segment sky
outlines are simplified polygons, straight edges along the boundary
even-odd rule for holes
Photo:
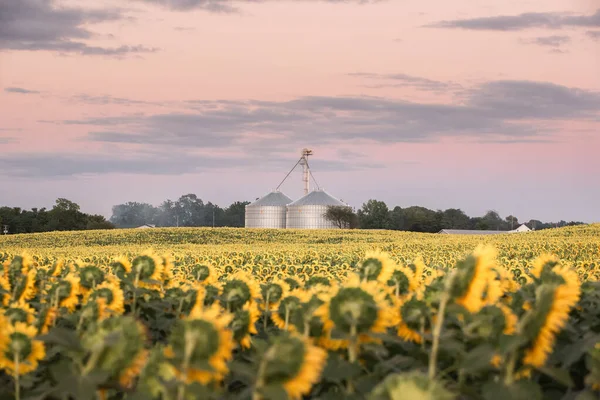
[[[385,201],[390,208],[418,205],[434,209],[459,208],[474,217],[493,209],[503,217],[513,214],[521,220],[600,222],[600,0],[182,0],[0,0],[0,205],[51,208],[56,198],[63,197],[80,204],[82,211],[110,216],[112,206],[134,200],[154,204],[189,193],[224,207],[235,201],[251,201],[276,188],[300,157],[302,147],[314,150],[309,161],[317,186],[358,209],[370,198]],[[294,199],[302,195],[301,170],[296,169],[279,189]]]

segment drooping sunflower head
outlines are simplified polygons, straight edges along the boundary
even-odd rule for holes
[[[108,311],[113,314],[120,315],[124,313],[124,295],[122,290],[116,282],[107,280],[96,287],[89,299],[98,299],[103,298],[105,301],[105,305]]]
[[[205,385],[213,381],[221,381],[228,371],[227,362],[232,356],[232,352],[235,345],[233,338],[233,332],[228,327],[232,319],[232,315],[222,310],[217,303],[201,310],[192,312],[186,319],[179,321],[173,329],[169,339],[169,345],[165,350],[165,355],[176,369],[178,377],[188,383],[197,382]],[[187,367],[187,376],[183,376],[185,367]]]
[[[386,283],[390,278],[396,266],[396,264],[389,254],[378,250],[374,251],[368,251],[363,259],[357,266],[357,272],[361,280],[368,281],[374,280],[379,282]]]
[[[283,334],[275,337],[267,351],[263,355],[260,368],[262,374],[259,378],[261,385],[258,389],[259,393],[262,389],[270,387],[282,387],[290,399],[297,400],[310,393],[313,385],[318,382],[327,359],[327,354],[325,350],[313,345],[309,340],[294,334]]]
[[[23,322],[17,322],[13,325],[5,325],[2,333],[5,337],[3,346],[0,345],[0,368],[5,370],[9,374],[13,376],[17,375],[25,375],[37,369],[38,362],[45,357],[45,348],[43,342],[35,339],[37,332],[36,328]]]

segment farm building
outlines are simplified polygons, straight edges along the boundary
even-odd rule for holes
[[[515,233],[519,233],[531,231],[524,223],[517,228],[513,230],[508,231],[492,230],[474,230],[452,229],[442,229],[437,233],[444,234],[450,234],[473,235],[483,235],[500,234]]]
[[[298,229],[334,229],[339,228],[326,219],[324,215],[327,210],[328,206],[349,206],[318,187],[314,191],[309,191],[309,181],[312,174],[308,165],[308,156],[313,154],[310,149],[303,149],[301,158],[287,175],[284,182],[297,165],[301,165],[303,169],[302,179],[304,186],[304,196],[294,201],[278,190],[283,182],[273,191],[252,203],[246,206],[245,228],[272,228],[281,229],[285,228]]]
[[[324,215],[327,211],[328,206],[349,206],[335,198],[322,189],[318,189],[311,192],[290,204],[287,207],[286,227],[293,229],[334,229],[338,227],[332,222],[327,220]]]
[[[157,227],[153,224],[145,224],[140,226],[139,226],[135,229],[145,229],[153,228]]]
[[[245,207],[245,227],[250,228],[286,228],[286,219],[287,205],[293,202],[291,198],[278,191],[273,191]]]

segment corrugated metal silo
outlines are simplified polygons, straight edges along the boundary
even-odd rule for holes
[[[349,206],[321,189],[317,189],[297,200],[287,205],[287,218],[286,227],[293,229],[335,229],[339,228],[331,222],[325,219],[324,214],[326,213],[328,206]]]
[[[292,202],[292,200],[284,194],[278,191],[273,191],[261,198],[245,207],[245,228],[286,228],[286,206]]]

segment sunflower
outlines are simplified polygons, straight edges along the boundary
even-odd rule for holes
[[[253,302],[260,297],[260,288],[258,284],[250,275],[245,272],[239,271],[228,278],[223,284],[221,292],[221,298],[220,302],[223,308],[230,312],[234,312],[240,309],[248,302]]]
[[[230,327],[233,332],[234,338],[241,346],[243,348],[247,349],[251,347],[251,335],[258,333],[256,329],[256,323],[260,317],[260,313],[256,304],[257,303],[246,303],[242,309],[234,313],[233,318],[230,324]]]
[[[9,307],[4,310],[4,314],[7,318],[9,323],[14,324],[18,322],[22,322],[28,324],[28,325],[32,324],[35,319],[35,311],[28,303],[22,302],[13,302]]]
[[[197,264],[192,266],[189,274],[191,278],[199,282],[206,284],[213,284],[217,281],[218,277],[216,272],[214,266],[207,264]]]
[[[59,308],[64,307],[72,313],[79,302],[78,296],[80,291],[79,278],[70,273],[67,276],[53,286],[50,291],[50,295],[53,302],[52,305],[57,305]]]
[[[390,278],[396,266],[396,264],[389,254],[378,250],[366,252],[365,256],[357,267],[358,269],[357,273],[359,274],[361,280],[368,281],[375,280],[379,282],[386,283]]]
[[[134,357],[130,364],[126,366],[124,370],[120,373],[118,379],[121,386],[125,388],[132,388],[134,381],[140,374],[142,370],[146,364],[148,360],[149,351],[143,348],[138,351],[138,352]]]
[[[473,253],[465,260],[459,263],[456,268],[457,274],[453,288],[453,295],[456,299],[456,303],[463,306],[471,313],[475,313],[481,309],[485,304],[485,291],[488,286],[490,281],[494,279],[494,273],[496,252],[491,246],[478,246]]]
[[[228,372],[227,361],[231,359],[235,343],[233,339],[233,333],[228,327],[232,319],[232,315],[222,310],[217,303],[201,310],[192,312],[190,316],[181,321],[174,327],[169,340],[169,346],[164,350],[165,355],[177,369],[177,375],[184,379],[187,383],[196,382],[207,384],[212,381],[221,381]],[[205,366],[208,363],[212,370],[207,370]]]
[[[56,307],[51,307],[47,306],[41,310],[39,313],[36,321],[35,326],[38,330],[38,334],[44,334],[48,333],[50,326],[53,326],[56,319],[58,315],[58,311]]]
[[[422,334],[427,333],[426,329],[431,328],[426,326],[427,316],[427,305],[415,296],[406,301],[394,300],[394,314],[393,325],[397,327],[396,331],[398,336],[407,341],[413,342],[418,344],[422,343],[423,339]]]
[[[533,310],[525,330],[529,333],[534,332],[533,339],[530,347],[525,350],[523,361],[524,364],[536,367],[540,367],[544,365],[549,354],[552,352],[556,334],[564,327],[569,317],[569,313],[579,300],[580,294],[580,288],[578,283],[574,284],[554,285],[544,284],[537,289],[536,294],[536,306]]]
[[[284,389],[290,399],[297,400],[310,393],[313,385],[318,382],[327,360],[327,351],[312,344],[309,339],[301,337],[295,334],[285,334],[275,338],[273,342],[261,359],[257,387],[258,391],[266,386],[280,385]]]
[[[5,342],[0,344],[0,369],[4,369],[7,373],[13,376],[17,375],[24,375],[37,369],[38,361],[44,358],[46,354],[44,345],[42,341],[34,339],[37,332],[36,328],[21,322],[18,322],[13,325],[7,324],[4,328]]]
[[[152,290],[160,290],[163,276],[163,259],[155,254],[151,251],[147,250],[140,255],[133,259],[132,263],[131,272],[134,278],[134,284],[140,287]],[[143,282],[145,281],[153,281],[151,282]]]
[[[124,313],[124,295],[122,290],[119,285],[115,281],[111,280],[107,280],[95,287],[95,289],[89,298],[93,299],[104,298],[106,307],[111,312],[115,314],[120,315]]]
[[[268,308],[270,310],[275,310],[278,306],[281,299],[286,297],[289,293],[291,289],[288,283],[280,279],[274,279],[273,281],[263,284],[261,288],[262,301],[259,308],[263,311]]]
[[[324,312],[324,319],[326,323],[326,330],[330,332],[334,328],[349,337],[354,337],[358,335],[359,341],[369,341],[368,333],[385,333],[388,327],[392,324],[393,312],[391,306],[386,299],[386,292],[379,287],[377,281],[365,281],[354,275],[330,297]]]
[[[309,299],[307,292],[302,289],[297,289],[292,291],[285,297],[280,300],[276,309],[273,310],[270,314],[271,319],[278,328],[282,330],[293,330],[296,328],[290,322],[296,312],[301,308],[301,304]]]
[[[90,355],[84,369],[84,374],[93,371],[108,373],[112,381],[117,381],[127,389],[134,379],[138,375],[146,360],[147,352],[145,348],[146,339],[148,335],[145,326],[140,322],[129,316],[118,316],[101,320],[94,329],[84,331],[81,341],[83,347]],[[104,302],[104,298],[100,298],[99,303]],[[110,336],[111,340],[107,340]]]
[[[130,273],[132,268],[131,262],[129,260],[126,256],[120,256],[111,263],[111,267],[114,274],[121,278]]]
[[[367,399],[370,400],[393,400],[400,399],[423,400],[452,400],[457,396],[445,388],[443,384],[434,380],[430,380],[427,375],[414,371],[416,372],[395,373],[389,375],[371,391]]]
[[[0,294],[0,305],[4,306],[8,305],[11,299],[10,292],[10,285],[9,281],[6,277],[2,276],[0,276],[0,289],[6,292],[4,294]]]
[[[36,281],[36,270],[32,269],[25,273],[14,278],[12,283],[9,282],[11,287],[12,295],[12,300],[18,302],[24,302],[32,299],[36,295],[37,289],[35,285]]]

